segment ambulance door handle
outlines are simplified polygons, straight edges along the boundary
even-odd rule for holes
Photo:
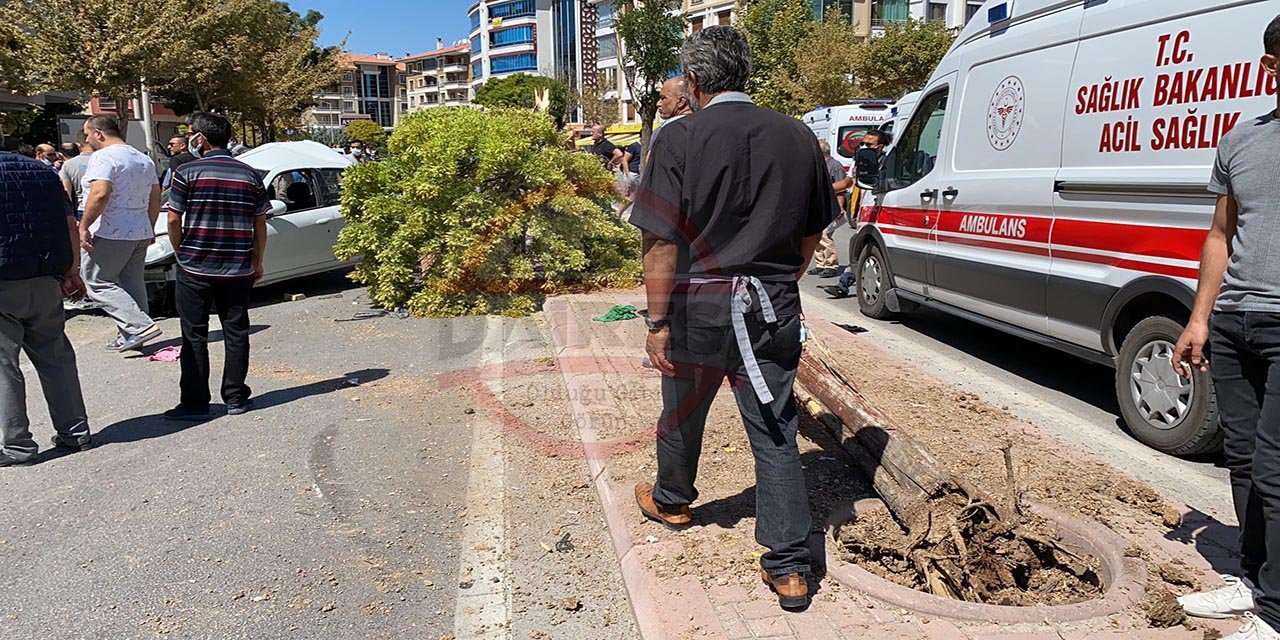
[[[938,193],[938,189],[928,189],[920,192],[920,198],[927,202],[931,202],[937,199]]]
[[[959,192],[956,188],[952,187],[947,187],[947,189],[942,191],[941,194],[944,198],[949,199],[953,199],[958,196]]]

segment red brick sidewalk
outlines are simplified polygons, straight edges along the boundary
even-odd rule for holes
[[[556,298],[547,302],[546,315],[559,360],[573,366],[561,366],[596,489],[603,504],[610,533],[641,633],[646,640],[695,638],[899,639],[1047,640],[1120,639],[1199,640],[1216,630],[1226,635],[1238,629],[1240,622],[1197,623],[1199,628],[1149,629],[1140,610],[1077,622],[1000,625],[988,622],[944,619],[917,613],[876,600],[827,579],[807,612],[787,613],[778,608],[775,597],[741,558],[728,551],[722,573],[716,576],[680,575],[686,549],[681,537],[642,520],[634,506],[631,483],[612,479],[636,476],[637,468],[652,470],[652,437],[635,425],[655,422],[659,407],[656,372],[642,368],[644,329],[639,321],[604,324],[590,321],[616,304],[640,304],[644,296],[639,291]],[[1192,535],[1191,543],[1172,542],[1161,537],[1150,541],[1207,574],[1209,566],[1192,545],[1205,542]],[[728,529],[726,547],[736,550],[741,545],[754,546],[752,532],[744,520]],[[715,404],[735,410],[726,385]],[[748,489],[752,478],[746,477],[741,488]],[[811,327],[823,321],[809,317]],[[1218,549],[1231,542],[1218,540]]]

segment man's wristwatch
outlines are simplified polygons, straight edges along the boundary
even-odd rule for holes
[[[656,320],[654,320],[646,316],[645,321],[647,328],[650,333],[655,333],[670,326],[670,318],[666,317]]]

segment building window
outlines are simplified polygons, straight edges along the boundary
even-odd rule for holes
[[[930,21],[946,22],[947,5],[942,3],[931,2],[928,6],[926,19]]]
[[[98,105],[100,110],[109,110],[113,111],[118,109],[117,104],[115,99],[98,97]]]
[[[529,44],[534,42],[534,32],[532,26],[523,26],[519,27],[490,32],[490,46],[495,48],[505,46],[523,44]]]
[[[349,86],[344,86],[342,89],[342,94],[345,96],[350,96],[354,95],[354,91],[353,87]]]
[[[718,24],[721,26],[729,26],[731,23],[731,14],[729,11],[725,11],[718,14]]]
[[[982,3],[969,2],[966,7],[966,24],[982,9]]]
[[[887,23],[903,23],[907,22],[909,14],[908,0],[873,0],[871,24],[873,28],[881,28]]]
[[[342,110],[348,113],[352,113],[356,112],[356,107],[354,101],[344,101],[343,103]]]
[[[615,18],[615,7],[612,1],[607,1],[597,5],[597,29],[603,29],[612,28]]]
[[[402,112],[408,111],[408,104],[402,102],[400,106]]]
[[[701,31],[704,26],[704,20],[702,16],[698,16],[691,20],[691,32],[695,33]]]
[[[349,83],[353,82],[353,77],[352,73],[348,71],[343,73],[341,80],[344,83]]]
[[[490,64],[492,74],[500,74],[521,71],[531,71],[537,69],[537,56],[533,53],[523,53],[519,54],[492,58]]]
[[[554,54],[553,62],[555,71],[569,84],[570,89],[575,90],[579,89],[578,74],[578,66],[580,43],[578,35],[579,22],[578,9],[581,3],[576,0],[555,0],[552,7]]]
[[[406,83],[406,74],[404,73],[399,73],[398,76],[398,84],[403,85]]]
[[[480,28],[480,12],[478,6],[477,9],[470,14],[469,14],[472,32]]]
[[[470,41],[470,50],[473,56],[480,54],[481,50],[481,40],[478,35],[471,38]]]
[[[483,77],[483,62],[477,59],[472,65],[472,75],[474,79],[478,79]]]
[[[504,4],[489,7],[489,17],[491,20],[497,18],[508,19],[535,15],[535,4],[534,0],[518,0]]]
[[[609,59],[617,57],[617,38],[613,35],[606,35],[597,38],[598,52],[598,59],[603,60]]]

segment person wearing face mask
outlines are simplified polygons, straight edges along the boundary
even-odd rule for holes
[[[167,419],[199,421],[210,418],[208,334],[210,313],[215,307],[221,322],[225,354],[221,393],[229,415],[243,414],[252,408],[251,391],[245,383],[249,364],[249,297],[254,283],[262,277],[267,238],[266,215],[270,207],[269,197],[255,169],[233,158],[228,148],[231,128],[227,119],[217,114],[198,112],[191,116],[190,151],[201,159],[186,164],[174,174],[168,205],[168,235],[177,259],[176,301],[182,329],[180,404],[164,414]]]
[[[98,304],[117,323],[118,335],[106,348],[111,351],[127,351],[139,348],[163,333],[148,313],[144,273],[147,248],[155,239],[155,225],[160,212],[161,190],[154,163],[149,157],[123,141],[116,118],[94,115],[85,121],[83,132],[89,145],[94,149],[81,180],[82,190],[87,193],[83,217],[80,222],[80,243],[85,252],[83,260],[83,275],[90,300]]]
[[[855,155],[853,169],[857,178],[851,201],[851,220],[856,219],[862,191],[859,185],[875,184],[878,180],[885,147],[892,142],[892,134],[879,130],[872,130],[865,134]],[[844,268],[837,285],[825,287],[826,292],[834,298],[844,298],[850,295],[856,277],[852,268]]]
[[[362,162],[366,160],[365,152],[363,142],[358,140],[353,140],[350,144],[350,155],[358,162]]]
[[[59,160],[57,151],[52,145],[46,144],[38,144],[35,149],[35,157],[40,163],[56,170],[55,163]]]

